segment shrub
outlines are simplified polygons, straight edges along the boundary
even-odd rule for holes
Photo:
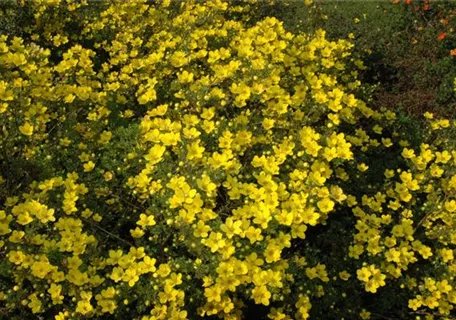
[[[321,29],[314,34],[290,33],[274,16],[255,21],[256,2],[139,1],[94,4],[89,2],[23,2],[21,10],[32,19],[21,37],[0,37],[0,123],[2,130],[0,238],[0,315],[19,320],[37,313],[41,318],[70,319],[94,318],[180,319],[217,316],[226,319],[256,318],[287,319],[362,317],[385,314],[404,318],[422,312],[449,315],[455,302],[454,275],[456,160],[453,122],[426,114],[428,125],[411,140],[411,126],[390,111],[372,108],[359,98],[367,94],[357,77],[364,64],[352,54],[353,44],[347,40],[329,41]]]

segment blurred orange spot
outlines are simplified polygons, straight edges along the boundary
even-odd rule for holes
[[[442,33],[438,36],[438,40],[441,41],[448,35],[444,32]]]

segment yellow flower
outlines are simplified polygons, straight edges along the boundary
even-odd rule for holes
[[[139,276],[136,270],[136,268],[132,267],[131,267],[126,270],[121,281],[128,282],[129,286],[131,287],[139,280]]]
[[[456,201],[454,200],[449,201],[445,202],[444,206],[447,211],[451,213],[456,212]]]
[[[444,279],[444,280],[438,282],[437,285],[437,290],[441,293],[447,294],[454,288],[449,284],[448,280]]]
[[[267,262],[270,263],[275,262],[280,260],[281,256],[281,248],[278,246],[274,244],[269,244],[266,248],[264,254],[265,257]]]
[[[15,243],[19,243],[23,237],[24,237],[25,233],[24,231],[20,231],[14,230],[8,239],[11,242]]]
[[[32,265],[31,267],[32,275],[41,279],[44,279],[46,276],[51,270],[51,266],[48,262],[44,261],[35,261]]]
[[[232,217],[230,217],[226,219],[225,223],[221,225],[220,229],[224,232],[226,236],[230,239],[235,235],[239,235],[242,231],[241,227],[243,222],[239,221],[235,221]]]
[[[95,163],[91,161],[89,161],[83,165],[84,171],[84,172],[88,172],[92,171],[95,167]]]
[[[204,147],[199,145],[199,141],[196,141],[191,144],[187,145],[187,159],[190,160],[197,159],[201,159],[205,150],[205,148]]]
[[[251,226],[246,230],[245,235],[250,241],[251,245],[252,244],[263,239],[263,237],[261,234],[261,230],[260,228],[256,228],[252,226]]]
[[[362,172],[364,172],[368,170],[369,166],[368,166],[364,163],[360,163],[362,164],[358,164],[357,168]]]
[[[202,243],[211,249],[211,252],[216,252],[225,247],[226,243],[224,239],[223,238],[223,234],[218,232],[211,232],[208,238],[202,240]]]
[[[346,281],[350,278],[350,274],[346,271],[343,271],[339,273],[339,277],[343,280]]]
[[[42,309],[42,304],[41,302],[36,295],[36,293],[33,294],[29,296],[30,301],[28,304],[28,306],[32,309],[32,313],[37,313],[41,311]]]
[[[140,220],[137,221],[137,225],[138,225],[144,228],[145,227],[150,226],[154,226],[156,223],[154,219],[154,216],[152,215],[141,214],[140,216]]]
[[[48,290],[48,292],[51,296],[51,300],[52,298],[53,302],[58,304],[62,302],[63,302],[64,297],[65,296],[61,295],[62,287],[61,285],[58,285],[54,283],[53,282]]]
[[[171,65],[177,68],[187,64],[188,60],[184,52],[180,51],[175,51],[171,56],[169,60],[170,60]]]
[[[204,294],[207,299],[207,302],[220,302],[221,300],[222,289],[221,288],[219,285],[213,285],[215,286],[205,288],[204,290]]]
[[[130,233],[133,238],[142,238],[140,237],[144,236],[145,232],[141,229],[138,227],[137,226],[134,230],[130,230]]]
[[[369,268],[365,267],[362,268],[357,270],[357,275],[358,279],[364,282],[366,282],[368,281],[370,276],[371,276],[371,272],[370,272]]]
[[[108,182],[108,181],[112,180],[113,176],[113,173],[108,171],[109,172],[105,172],[104,175],[104,180]]]
[[[425,118],[432,120],[434,117],[433,113],[427,112],[425,112],[424,115]]]
[[[110,277],[113,281],[117,283],[118,282],[122,279],[124,275],[124,271],[123,269],[119,267],[115,267],[112,271]]]
[[[8,104],[6,103],[0,103],[0,114],[5,112],[7,110],[8,106]]]
[[[99,306],[103,309],[101,310],[103,313],[107,313],[114,314],[114,312],[117,307],[116,302],[113,300],[101,300],[98,302],[98,306]]]
[[[453,250],[444,248],[440,250],[440,253],[443,261],[446,263],[453,260],[454,259]]]
[[[263,125],[264,129],[269,130],[273,128],[275,123],[275,119],[265,118],[262,123],[262,127]]]
[[[159,276],[163,278],[167,277],[171,272],[171,269],[169,265],[167,264],[161,264],[158,269],[155,275]]]
[[[420,306],[421,308],[422,302],[421,304],[420,300],[416,299],[410,299],[408,302],[408,307],[413,310],[416,311]]]
[[[114,297],[116,294],[116,289],[115,291],[114,287],[108,287],[108,288],[101,291],[101,296],[106,299],[110,299]]]
[[[410,149],[404,148],[402,154],[402,156],[406,159],[410,159],[415,157],[415,154],[413,149]]]
[[[34,127],[35,126],[31,125],[28,121],[18,128],[23,135],[30,136],[33,134]]]
[[[154,272],[156,271],[155,262],[156,264],[156,259],[152,258],[148,257],[150,256],[145,256],[143,260],[138,265],[138,267],[141,271],[141,273],[145,273]]]
[[[100,135],[99,141],[97,141],[101,144],[105,144],[110,141],[112,137],[112,133],[109,131],[103,131]]]
[[[185,83],[189,83],[193,81],[194,74],[185,70],[182,72],[177,74],[178,80],[179,82],[183,84]]]
[[[327,213],[333,210],[334,206],[334,202],[328,197],[326,197],[319,201],[318,201],[317,205],[321,212],[326,213]]]
[[[84,315],[88,313],[93,310],[93,308],[89,301],[85,300],[81,300],[83,301],[79,301],[76,308],[76,312],[80,313]]]
[[[23,264],[22,263],[26,257],[24,253],[20,251],[10,251],[8,255],[9,257],[9,261],[17,265]]]
[[[371,313],[364,309],[363,308],[360,314],[360,316],[363,320],[367,320],[370,319]]]
[[[256,304],[262,304],[266,306],[270,305],[269,304],[269,300],[271,296],[271,293],[267,290],[266,286],[262,285],[263,286],[256,286],[252,291],[252,296]]]

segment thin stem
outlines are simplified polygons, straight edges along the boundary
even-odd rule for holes
[[[132,247],[134,247],[134,245],[127,241],[112,233],[103,228],[96,224],[82,217],[80,218],[82,219],[98,229],[104,232],[110,236],[115,238],[124,243]]]
[[[130,202],[111,192],[110,194],[109,192],[109,195],[114,197],[122,201],[139,210],[144,211],[146,210],[142,208],[137,206]]]

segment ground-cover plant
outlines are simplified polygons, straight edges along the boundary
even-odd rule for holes
[[[156,1],[114,2],[39,1],[10,4],[9,10],[27,24],[23,29],[11,27],[0,39],[0,125],[2,130],[0,164],[2,188],[0,194],[0,315],[13,320],[34,316],[39,319],[195,319],[200,318],[251,319],[411,318],[424,313],[429,319],[450,316],[456,300],[454,277],[456,151],[453,139],[455,123],[428,113],[419,129],[386,108],[375,108],[368,103],[370,91],[357,78],[365,69],[350,39],[330,40],[323,29],[305,33],[285,27],[279,18],[255,15],[268,3],[211,1]]]

